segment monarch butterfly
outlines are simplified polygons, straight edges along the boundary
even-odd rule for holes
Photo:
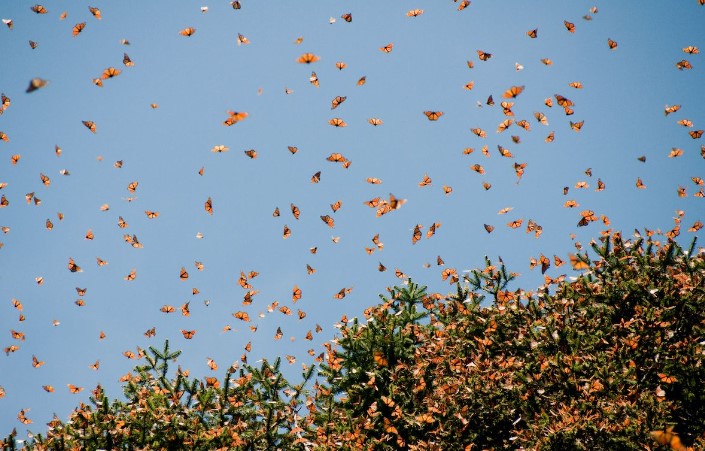
[[[347,124],[343,119],[339,118],[333,118],[328,121],[330,125],[337,127],[345,127],[348,125]]]
[[[480,60],[485,61],[489,60],[492,56],[492,54],[491,53],[487,53],[481,50],[477,50],[477,53]]]
[[[257,153],[255,149],[252,149],[244,151],[245,155],[252,159],[258,158],[257,157]]]
[[[432,182],[431,178],[427,175],[424,175],[424,176],[421,182],[419,182],[419,187],[423,187],[428,185],[432,183]]]
[[[390,43],[385,46],[379,48],[379,50],[385,53],[390,53],[393,49],[393,43]]]
[[[82,272],[82,270],[75,262],[72,258],[69,258],[68,263],[68,268],[70,272]]]
[[[332,100],[332,104],[331,109],[335,109],[336,108],[345,101],[347,97],[345,96],[337,96]]]
[[[683,47],[683,52],[690,54],[697,54],[699,53],[699,49],[697,47],[693,46],[689,46],[684,48]]]
[[[608,45],[609,49],[613,50],[617,48],[618,45],[617,42],[609,38],[608,39]]]
[[[352,291],[352,288],[342,288],[340,291],[333,296],[336,299],[342,299],[348,294]]]
[[[334,228],[334,222],[333,218],[328,215],[323,215],[325,216],[320,216],[321,220],[326,223],[329,227]]]
[[[513,120],[512,119],[508,119],[499,124],[499,125],[497,129],[497,133],[500,133],[504,131],[508,128],[513,124]]]
[[[30,40],[29,41],[29,45],[32,49],[36,49],[38,45],[37,42]]]
[[[429,121],[437,121],[444,113],[440,111],[424,111],[423,114],[427,117]]]
[[[464,89],[468,90],[472,90],[474,86],[474,81],[470,81],[470,82],[464,85]]]
[[[387,359],[381,351],[375,351],[373,354],[373,359],[374,363],[380,366],[384,367],[388,366],[388,361]]]
[[[695,131],[690,131],[689,134],[690,135],[692,139],[697,139],[701,138],[704,132],[703,130],[693,130]]]
[[[39,4],[37,4],[29,8],[32,10],[32,11],[38,14],[47,14],[48,12],[45,7]]]
[[[576,89],[582,89],[583,87],[582,83],[580,82],[571,82],[570,84],[569,82],[569,87],[572,87]]]
[[[250,321],[250,317],[249,316],[246,312],[242,311],[240,311],[233,313],[233,315],[236,319],[239,319],[245,322],[249,322]]]
[[[99,360],[96,360],[93,364],[89,365],[89,368],[94,369],[92,370],[96,371],[100,368],[100,364]]]
[[[696,185],[701,186],[705,185],[705,181],[700,177],[691,177],[691,179]]]
[[[74,37],[81,33],[84,29],[86,25],[86,22],[81,22],[83,23],[77,23],[74,27],[73,26],[72,33]]]
[[[480,128],[471,128],[471,131],[476,135],[481,138],[485,138],[486,136],[486,131]]]
[[[670,106],[666,105],[664,108],[664,113],[666,116],[677,111],[681,108],[681,105],[676,105]]]
[[[194,28],[190,27],[186,28],[185,28],[180,31],[179,34],[183,36],[188,37],[192,36],[196,31]]]
[[[136,190],[139,184],[139,182],[138,181],[134,181],[130,183],[129,184],[127,188],[128,191],[134,193]]]
[[[416,244],[421,238],[422,234],[421,233],[421,229],[423,226],[419,224],[418,224],[414,227],[412,237],[412,244]]]
[[[580,255],[569,254],[569,258],[571,265],[574,270],[579,270],[588,269],[590,265],[586,258],[586,256],[584,260]]]
[[[678,148],[672,148],[672,149],[669,153],[668,157],[671,158],[673,158],[678,157],[683,155],[683,153],[682,149]]]
[[[34,368],[38,368],[42,366],[45,362],[43,361],[39,361],[33,354],[32,359],[32,364]]]
[[[279,306],[279,311],[284,314],[287,315],[291,315],[292,312],[290,308],[286,306],[281,306],[280,308]]]
[[[231,0],[231,5],[233,8],[233,9],[237,10],[241,9],[241,4],[239,0],[233,0],[232,2]]]
[[[250,42],[248,38],[247,38],[243,35],[239,33],[238,32],[237,43],[239,45],[243,44],[246,45],[250,43]]]
[[[166,313],[172,313],[176,310],[175,309],[172,305],[163,305],[160,309],[161,312]]]
[[[184,266],[183,268],[183,265],[180,271],[180,280],[184,281],[188,279],[189,277],[189,275]]]
[[[28,407],[27,409],[23,409],[18,413],[17,417],[20,422],[26,425],[27,424],[31,424],[32,420],[26,417],[26,412],[30,411],[29,410]]]
[[[134,63],[130,58],[127,53],[124,53],[123,60],[123,64],[127,67],[133,67],[134,65]]]
[[[463,10],[464,9],[471,4],[470,0],[463,0],[459,5],[457,9],[459,11]]]
[[[94,122],[92,121],[82,121],[83,125],[87,128],[93,133],[96,133],[96,126]]]
[[[292,155],[297,153],[298,149],[297,147],[293,146],[287,146],[288,149]]]
[[[336,162],[344,162],[348,160],[340,153],[332,153],[328,158],[327,156],[327,161]]]
[[[26,90],[27,94],[41,88],[45,87],[48,83],[48,81],[40,78],[33,78],[30,82],[28,87]],[[9,98],[8,100],[8,107],[9,105]]]
[[[303,53],[297,60],[298,63],[306,64],[310,64],[316,62],[320,60],[320,57],[311,53]]]
[[[94,7],[88,6],[88,8],[90,12],[96,19],[100,20],[101,18],[101,12],[98,8]]]
[[[283,239],[286,239],[290,237],[291,235],[291,229],[286,225],[285,224],[283,231]]]
[[[85,239],[89,240],[93,240],[94,239],[94,235],[91,229],[89,229],[86,234],[85,237]]]
[[[569,32],[574,33],[575,31],[575,27],[574,23],[569,22],[566,20],[564,20],[564,25]]]
[[[475,164],[469,168],[473,169],[472,170],[480,174],[484,174],[485,173],[484,169],[481,165],[477,164]]]
[[[2,19],[2,22],[11,30],[12,30],[14,25],[13,26],[13,21],[10,19]]]
[[[149,329],[145,332],[144,331],[144,336],[148,338],[152,337],[156,335],[156,327],[151,327],[153,328]]]
[[[205,210],[208,214],[213,215],[213,211],[212,200],[210,196],[205,202],[204,205]]]
[[[78,387],[72,384],[67,384],[67,386],[72,394],[76,394],[81,392],[83,389],[82,387]]]
[[[526,32],[527,36],[528,36],[533,39],[537,38],[537,34],[538,30],[536,27],[536,29],[530,30]]]
[[[42,173],[40,173],[40,178],[42,182],[45,186],[49,186],[51,182],[51,181],[49,177]]]
[[[692,69],[692,67],[691,63],[684,59],[675,64],[678,70],[691,69]]]
[[[675,451],[685,451],[689,449],[682,444],[681,440],[677,434],[673,432],[673,426],[670,426],[664,430],[658,431],[651,431],[650,435],[655,441],[661,445],[668,446]],[[705,0],[700,0],[702,5]]]
[[[524,88],[523,84],[522,86],[513,86],[508,89],[503,93],[503,97],[506,98],[515,98],[520,94],[521,94],[524,89]]]
[[[352,14],[350,13],[346,13],[341,16],[342,19],[349,23],[352,22]]]
[[[577,132],[581,129],[584,123],[584,121],[580,121],[575,123],[569,120],[571,129],[572,129]]]
[[[282,338],[283,334],[281,327],[278,327],[274,337],[274,340],[278,340]]]
[[[332,204],[330,204],[330,206],[334,213],[335,212],[336,212],[341,208],[342,204],[342,200],[339,200]]]
[[[148,218],[151,219],[157,218],[159,216],[159,212],[153,211],[145,210],[145,213]]]
[[[377,118],[370,118],[369,120],[368,118],[368,123],[369,123],[374,126],[378,126],[382,124],[383,122],[381,119]]]
[[[637,178],[636,185],[637,188],[640,189],[645,189],[646,187],[646,186],[641,179],[642,178]]]
[[[541,59],[541,61],[544,65],[548,66],[553,64],[552,60],[548,58],[545,58]]]
[[[124,280],[129,281],[133,281],[136,277],[136,269],[132,269],[130,273],[126,276],[125,275]]]
[[[114,77],[120,74],[121,72],[120,70],[113,67],[108,67],[110,68],[105,69],[103,73],[100,78],[103,80]],[[101,85],[102,87],[102,82]]]
[[[412,9],[414,10],[410,10],[405,14],[409,17],[416,17],[424,13],[424,10],[420,9]]]
[[[181,329],[181,332],[184,338],[187,339],[192,339],[195,334],[196,334],[196,330],[185,330]]]
[[[42,387],[46,392],[51,393],[55,391],[54,387],[50,385],[43,385]]]
[[[678,382],[678,379],[674,376],[670,376],[663,373],[658,373],[658,375],[660,382],[667,384],[671,384],[675,382]]]

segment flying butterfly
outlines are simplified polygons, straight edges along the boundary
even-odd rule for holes
[[[75,37],[83,31],[86,25],[86,22],[81,22],[83,23],[78,23],[73,27],[72,32],[73,36]]]
[[[191,36],[196,32],[195,28],[189,27],[187,28],[185,28],[180,31],[179,34],[186,37],[190,37]]]
[[[393,43],[389,43],[389,44],[379,48],[379,50],[385,53],[389,53],[392,52],[393,48]]]
[[[492,54],[491,53],[487,53],[481,50],[477,50],[477,53],[480,60],[485,61],[489,60],[492,56]]]
[[[320,57],[312,53],[304,53],[296,60],[298,63],[305,64],[310,64],[316,62],[320,60]]]
[[[424,111],[423,114],[427,117],[429,121],[437,121],[444,113],[440,111]]]

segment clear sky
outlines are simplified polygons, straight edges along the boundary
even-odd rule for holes
[[[695,0],[674,2],[476,1],[462,11],[454,1],[244,1],[237,11],[229,2],[103,1],[43,2],[48,14],[35,14],[27,2],[1,2],[0,19],[12,19],[12,29],[0,23],[0,90],[11,102],[0,117],[0,129],[10,141],[0,141],[0,193],[10,204],[0,209],[0,243],[0,345],[19,349],[0,357],[0,434],[12,429],[42,431],[55,412],[62,420],[100,382],[113,398],[121,395],[118,379],[138,363],[122,353],[169,341],[184,353],[178,362],[197,376],[209,375],[208,356],[219,364],[218,377],[252,345],[248,359],[296,356],[285,372],[296,381],[301,367],[333,337],[342,315],[357,316],[398,280],[395,268],[440,294],[455,290],[439,276],[446,267],[461,271],[483,266],[484,256],[501,259],[520,276],[516,286],[531,290],[544,282],[539,269],[529,270],[530,258],[550,257],[549,277],[572,273],[569,264],[555,267],[553,254],[567,261],[577,242],[586,244],[605,230],[602,214],[627,235],[635,228],[670,230],[677,210],[685,211],[679,241],[687,244],[697,233],[687,231],[705,212],[694,177],[705,177],[702,140],[688,134],[705,128],[704,56],[683,52],[688,45],[705,49],[705,9]],[[407,202],[380,218],[363,202],[391,194]],[[259,272],[249,282],[258,294],[244,307],[239,272]],[[511,86],[524,87],[507,117],[500,105]],[[92,82],[111,66],[122,72],[99,87]],[[501,134],[495,130],[505,119],[528,121],[529,131],[514,124]],[[598,221],[577,228],[583,210],[593,210]],[[574,102],[570,117],[558,103],[556,93]],[[48,85],[26,94],[29,81],[39,76]],[[351,162],[348,168],[325,159],[338,152]],[[228,110],[249,115],[227,128]],[[310,65],[296,62],[307,51],[321,58]],[[525,230],[530,219],[543,228],[539,238]],[[16,418],[21,408],[34,423],[24,427]],[[136,235],[143,249],[125,243],[124,234]],[[250,324],[231,316],[240,310],[250,314]],[[423,111],[443,112],[438,121],[429,121]],[[412,232],[418,223],[423,237],[412,245]],[[515,164],[527,163],[520,182],[515,173]],[[680,110],[665,116],[664,105],[682,105]],[[347,127],[329,126],[331,118],[343,118]],[[430,239],[425,236],[433,222],[442,224]],[[190,317],[182,316],[179,306],[190,301]],[[292,303],[294,285],[303,291],[300,301]],[[347,97],[334,111],[330,104],[336,96]],[[191,341],[183,338],[181,330],[197,330]],[[102,19],[94,18],[87,6],[100,8]],[[352,289],[343,300],[333,298],[343,288]],[[333,229],[320,220],[326,214],[335,220]],[[72,28],[85,21],[83,32],[73,37]],[[544,113],[549,125],[540,124],[533,113]],[[210,152],[217,144],[229,147],[227,153]],[[378,233],[384,248],[378,250],[371,240]],[[677,70],[681,59],[691,63],[692,69]],[[406,12],[418,7],[424,14],[409,18]],[[178,33],[189,26],[196,30],[189,38]],[[83,272],[68,271],[70,257]],[[497,145],[509,150],[513,157],[501,157]],[[292,217],[291,203],[300,208],[299,220]],[[513,230],[506,223],[521,219],[523,225]],[[175,306],[174,314],[161,313],[163,305]],[[85,389],[70,395],[67,383]],[[485,139],[474,135],[473,128],[486,130]],[[335,214],[329,205],[341,200],[342,206]],[[383,120],[376,128],[367,122],[372,117]],[[292,315],[284,315],[277,307],[291,307]],[[13,338],[12,330],[24,333],[24,340]],[[477,50],[493,55],[482,62]],[[25,201],[31,191],[41,202]],[[212,216],[203,206],[212,198]],[[135,65],[122,64],[125,52]],[[33,368],[32,355],[45,365]],[[314,70],[320,87],[309,82]],[[238,33],[250,42],[238,46]],[[94,122],[94,134],[81,121]],[[426,174],[432,184],[418,186]],[[135,280],[123,280],[135,268]],[[182,266],[190,277],[180,281]],[[143,335],[155,326],[156,337]],[[160,213],[151,220],[144,210]],[[392,42],[391,53],[379,50]],[[571,123],[585,122],[578,132]],[[320,183],[310,180],[320,170]],[[96,256],[109,263],[98,267]],[[669,157],[675,147],[683,155]],[[478,163],[485,174],[471,170]],[[121,216],[129,227],[117,226]],[[538,29],[535,40],[526,33]]]

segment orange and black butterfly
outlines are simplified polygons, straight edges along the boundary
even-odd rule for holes
[[[45,87],[49,82],[40,78],[33,78],[30,82],[28,87],[26,90],[27,93],[30,93],[38,89]],[[9,101],[8,104],[9,106]]]
[[[316,62],[320,60],[320,57],[311,53],[303,53],[297,60],[298,63],[306,64],[310,64]]]
[[[30,40],[29,39],[29,44],[32,49],[36,49],[38,46],[37,42]]]
[[[617,42],[609,38],[608,39],[608,45],[609,49],[613,50],[617,48],[618,46]]]
[[[45,7],[39,4],[33,5],[30,9],[37,14],[47,14],[48,12]]]
[[[528,36],[533,39],[537,38],[537,34],[538,30],[537,28],[532,30],[531,30],[526,33],[527,35]]]
[[[575,27],[574,23],[572,23],[566,20],[564,20],[564,25],[569,32],[574,33],[575,31]]]
[[[96,19],[100,20],[101,18],[101,12],[98,8],[94,7],[88,6],[88,8],[90,12]]]
[[[336,62],[335,66],[340,70],[342,70],[347,66],[345,62],[339,61],[341,62]]]
[[[577,132],[580,131],[584,123],[584,121],[575,122],[575,123],[569,120],[571,129],[572,129]]]
[[[127,53],[124,53],[123,60],[123,64],[127,67],[133,67],[134,65],[134,63],[130,58]]]
[[[343,119],[339,118],[333,118],[328,121],[330,125],[337,127],[345,127],[348,125],[347,124]]]
[[[82,272],[82,270],[75,262],[72,258],[69,258],[68,264],[68,268],[70,272]]]
[[[81,23],[77,23],[74,27],[73,26],[72,33],[74,37],[81,33],[84,29],[86,25],[85,21]]]
[[[423,114],[431,121],[437,121],[444,113],[441,111],[424,111]]]
[[[412,9],[414,10],[410,10],[405,14],[409,17],[416,17],[424,13],[424,10],[420,9]]]
[[[291,202],[291,206],[290,206],[292,214],[294,217],[294,218],[298,220],[300,216],[300,210],[297,206],[292,203]]]
[[[291,229],[286,225],[285,224],[283,231],[283,239],[286,239],[290,237],[291,235]]]
[[[675,451],[687,451],[689,448],[682,444],[681,440],[677,434],[673,432],[673,426],[670,426],[664,430],[654,431],[650,432],[650,436],[658,443],[661,445],[667,446],[671,449]],[[701,5],[702,3],[705,0],[701,0]]]
[[[332,217],[328,215],[323,215],[325,216],[320,216],[321,220],[326,223],[329,227],[334,228],[334,221]]]
[[[481,50],[477,50],[477,53],[480,60],[485,61],[489,60],[492,56],[492,54],[491,53],[487,53]]]
[[[518,220],[511,221],[508,223],[507,224],[508,227],[513,228],[518,228],[522,225],[523,221],[523,219],[516,219]]]
[[[257,157],[257,153],[255,149],[252,149],[244,151],[245,155],[252,159],[258,158]]]
[[[67,384],[67,386],[72,394],[76,394],[81,392],[83,389],[82,387],[78,387],[72,384]]]
[[[32,423],[32,420],[26,417],[26,413],[30,410],[28,409],[23,409],[18,413],[17,417],[20,422],[26,425]]]
[[[188,279],[189,277],[189,275],[184,266],[183,268],[183,265],[180,271],[180,280],[184,281]]]
[[[181,332],[184,338],[187,339],[192,339],[195,334],[196,334],[196,330],[186,330],[182,329]]]
[[[506,98],[515,98],[520,94],[521,94],[524,89],[524,86],[512,86],[512,87],[508,89],[503,93],[503,97]]]
[[[240,311],[233,313],[233,315],[236,319],[239,319],[245,322],[249,322],[250,321],[250,317],[249,316],[246,312],[242,311]]]
[[[208,214],[213,215],[213,211],[212,200],[210,196],[205,202],[204,206],[205,210]]]
[[[693,130],[695,131],[690,131],[689,134],[690,135],[692,139],[697,139],[701,138],[704,132],[703,130]]]
[[[283,337],[283,333],[280,326],[279,328],[278,326],[276,333],[274,337],[274,340],[278,340],[282,338]]]
[[[377,118],[370,118],[369,120],[368,118],[368,123],[369,123],[374,126],[378,126],[382,124],[383,123],[381,119]]]
[[[105,69],[103,73],[100,78],[104,80],[109,79],[107,78],[112,78],[120,74],[121,72],[120,70],[113,67],[108,67],[110,68]]]
[[[128,275],[124,277],[124,280],[128,281],[132,281],[135,280],[136,276],[136,269],[132,269]]]
[[[393,49],[393,43],[390,43],[385,46],[379,48],[379,50],[385,53],[390,53]]]
[[[83,125],[91,131],[92,133],[96,133],[97,127],[96,129],[96,124],[92,121],[82,121]]]
[[[332,104],[331,109],[335,109],[336,108],[345,101],[347,97],[345,96],[337,96],[332,100]]]
[[[341,208],[342,204],[342,200],[339,200],[332,204],[330,204],[330,206],[334,213],[335,212],[336,212]]]
[[[342,19],[349,23],[352,22],[352,14],[350,13],[346,13],[341,16]]]
[[[194,28],[190,27],[182,29],[179,33],[180,35],[188,37],[192,36],[196,31]]]

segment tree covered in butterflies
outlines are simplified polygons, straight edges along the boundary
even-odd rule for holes
[[[339,334],[326,348],[321,365],[308,367],[296,385],[283,377],[277,362],[226,369],[223,379],[194,379],[185,370],[169,371],[169,364],[180,352],[150,348],[144,364],[125,380],[125,401],[110,400],[100,386],[93,391],[89,404],[80,404],[65,422],[55,418],[44,433],[36,434],[26,449],[297,449],[301,450],[352,449],[513,449],[586,450],[701,449],[705,441],[705,254],[682,248],[671,239],[661,242],[649,234],[625,239],[616,232],[591,245],[595,260],[582,253],[573,259],[573,266],[584,270],[576,279],[546,278],[546,283],[533,292],[515,288],[515,276],[499,261],[465,275],[453,295],[440,296],[413,282],[389,290],[378,305],[365,310],[365,320],[342,321]],[[15,449],[15,431],[2,442],[3,449]]]

